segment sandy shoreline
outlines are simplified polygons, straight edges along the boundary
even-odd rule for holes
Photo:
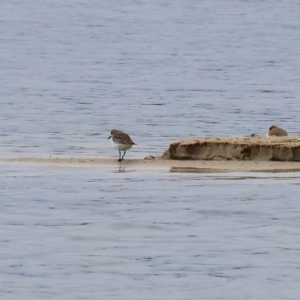
[[[16,157],[12,158],[8,157],[4,157],[0,158],[0,163],[5,164],[34,164],[63,167],[127,167],[141,170],[152,169],[167,169],[171,172],[193,173],[229,172],[300,172],[300,139],[297,137],[276,137],[272,138],[260,137],[256,137],[252,138],[248,137],[240,138],[236,137],[230,138],[213,138],[202,138],[186,140],[172,143],[162,156],[149,156],[144,158],[134,159],[126,159],[121,162],[114,158],[76,157]]]
[[[222,172],[300,172],[300,162],[284,162],[262,161],[209,161],[199,160],[195,161],[189,160],[166,160],[159,157],[153,159],[127,159],[119,163],[116,159],[106,158],[0,158],[0,164],[22,164],[31,165],[36,164],[48,166],[69,167],[112,167],[117,166],[134,168],[143,170],[144,169],[170,169],[171,172],[179,172],[188,173],[192,172],[199,173]]]

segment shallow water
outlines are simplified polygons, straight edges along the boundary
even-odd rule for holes
[[[139,158],[149,155],[159,155],[167,148],[170,141],[197,136],[243,136],[253,134],[266,135],[268,126],[275,124],[283,127],[292,135],[300,134],[296,124],[300,111],[298,97],[300,92],[298,67],[300,63],[299,6],[295,1],[160,1],[108,1],[80,0],[28,1],[12,0],[0,3],[1,43],[1,100],[0,121],[1,157],[118,157],[107,138],[111,129],[120,128],[129,133],[137,145],[125,155],[129,158]],[[158,171],[112,167],[92,167],[78,168],[13,164],[1,164],[0,257],[1,299],[181,299],[297,299],[299,294],[299,181],[297,172],[288,174],[238,173],[205,174],[164,169]]]
[[[299,269],[300,265],[299,246],[299,177],[293,173],[275,174],[246,173],[214,174],[182,174],[161,170],[144,171],[131,169],[105,168],[67,168],[20,165],[1,165],[1,210],[0,214],[1,258],[1,299],[14,299],[21,297],[25,299],[97,299],[101,298],[120,299],[189,299],[201,298],[206,299],[239,299],[243,297],[250,299],[296,299],[299,293]]]

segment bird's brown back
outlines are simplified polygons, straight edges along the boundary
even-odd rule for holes
[[[288,133],[283,129],[277,126],[273,125],[269,128],[269,136],[288,136]]]
[[[120,144],[130,145],[134,145],[135,144],[132,140],[130,136],[126,133],[121,131],[122,130],[113,129],[111,132],[111,134],[113,138],[114,141]]]

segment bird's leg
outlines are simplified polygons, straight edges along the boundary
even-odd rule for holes
[[[119,151],[119,157],[118,162],[121,162],[122,158],[121,160],[121,151]]]
[[[126,150],[125,150],[123,155],[121,159],[122,161],[126,153]]]

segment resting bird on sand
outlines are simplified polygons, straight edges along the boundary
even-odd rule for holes
[[[268,136],[267,134],[268,137],[272,136],[276,136],[280,137],[284,136],[288,136],[288,133],[283,129],[277,126],[273,125],[269,128]]]

